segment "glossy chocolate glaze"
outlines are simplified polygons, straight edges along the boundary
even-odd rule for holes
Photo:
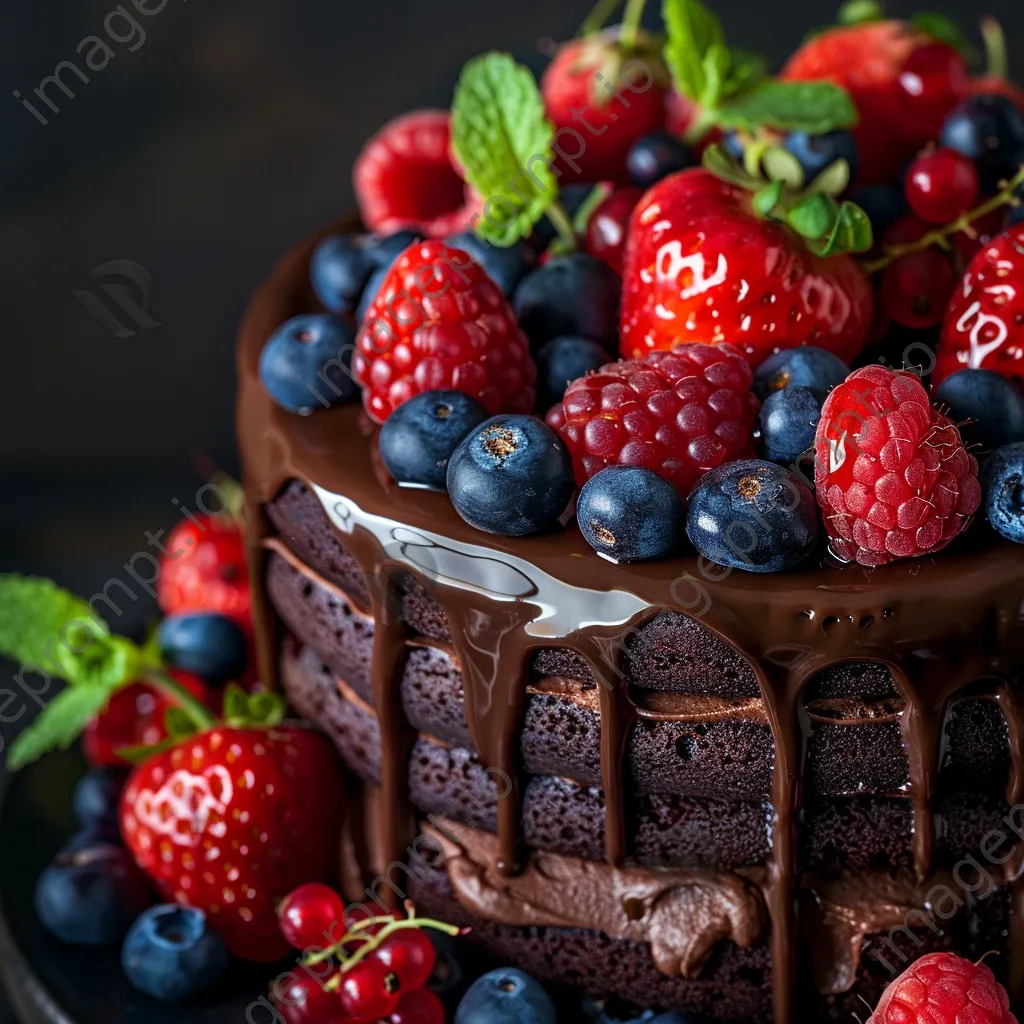
[[[355,406],[322,410],[306,418],[290,415],[270,401],[258,378],[258,354],[271,331],[288,317],[317,308],[307,283],[307,263],[318,238],[292,249],[256,295],[240,330],[238,425],[248,507],[250,563],[262,674],[272,681],[277,663],[277,628],[262,590],[264,538],[270,533],[263,509],[291,479],[303,481],[316,491],[342,542],[365,573],[376,629],[372,667],[375,704],[380,713],[383,759],[379,805],[384,864],[401,858],[413,837],[414,817],[406,792],[406,764],[412,735],[402,716],[398,689],[408,636],[398,613],[397,576],[412,573],[444,608],[463,673],[467,721],[480,761],[508,784],[499,805],[497,869],[510,876],[519,870],[520,781],[516,755],[530,653],[543,646],[570,647],[589,663],[599,686],[608,861],[618,868],[628,858],[623,762],[634,711],[619,668],[630,631],[665,608],[692,614],[745,656],[755,671],[774,740],[772,848],[764,887],[770,918],[776,1022],[792,1020],[796,955],[797,827],[808,720],[801,706],[800,693],[814,674],[847,659],[888,664],[907,707],[899,719],[910,762],[916,874],[921,881],[933,873],[935,827],[932,804],[948,701],[962,686],[987,679],[986,695],[1000,702],[1009,724],[1014,767],[1007,793],[1013,803],[1024,794],[1020,746],[1024,733],[1024,711],[1013,673],[1021,657],[1024,550],[1004,542],[970,539],[933,559],[899,562],[874,570],[826,561],[802,572],[766,576],[720,570],[693,557],[622,567],[596,557],[570,521],[568,529],[515,540],[483,534],[464,524],[443,494],[398,488],[375,463],[373,428]],[[1024,890],[1015,883],[1012,978],[1019,989],[1024,972]]]

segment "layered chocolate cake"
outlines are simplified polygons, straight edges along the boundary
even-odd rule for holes
[[[280,683],[295,709],[329,734],[362,788],[344,842],[347,896],[358,901],[409,896],[424,913],[472,927],[471,942],[557,986],[725,1022],[839,1020],[858,1015],[909,962],[928,950],[951,948],[972,959],[997,950],[988,963],[1018,996],[1024,976],[1024,890],[1019,877],[1024,827],[1020,666],[1024,557],[1019,547],[982,532],[939,554],[868,569],[819,554],[797,571],[765,575],[726,570],[693,555],[622,565],[595,555],[573,522],[518,539],[487,534],[466,525],[445,494],[397,486],[379,460],[377,427],[351,403],[298,417],[272,402],[259,378],[260,350],[280,323],[319,308],[307,279],[315,239],[288,253],[256,295],[241,329],[239,418],[262,672]]]

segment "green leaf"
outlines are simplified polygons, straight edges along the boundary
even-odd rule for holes
[[[614,193],[614,186],[605,181],[594,186],[577,210],[572,223],[575,234],[581,236],[585,235],[591,218],[596,210]]]
[[[787,216],[788,223],[806,239],[817,240],[826,237],[831,231],[838,215],[839,207],[835,200],[826,194],[816,193],[805,197],[790,210]]]
[[[884,10],[881,3],[876,0],[849,0],[838,10],[837,21],[840,25],[850,26],[883,20],[885,16]]]
[[[223,704],[225,721],[233,727],[243,728],[252,726],[271,728],[279,724],[284,720],[287,708],[286,702],[280,695],[264,691],[248,694],[236,683],[230,683],[225,690]]]
[[[714,46],[724,48],[725,40],[720,23],[713,13],[696,0],[663,0],[662,13],[668,36],[664,52],[665,60],[678,90],[691,99],[711,107],[716,106],[720,95],[709,91],[705,59]],[[712,57],[715,73],[719,72],[721,57]]]
[[[807,191],[811,193],[820,192],[836,197],[840,195],[849,187],[851,176],[849,163],[843,158],[837,160],[818,175],[807,187]]]
[[[752,203],[755,210],[761,217],[767,217],[778,204],[783,194],[783,185],[781,181],[775,181],[763,187],[754,194]]]
[[[912,16],[909,21],[922,32],[941,42],[951,46],[960,52],[963,57],[970,63],[977,63],[979,59],[978,53],[971,45],[958,23],[947,15],[935,12],[922,12]]]
[[[247,721],[248,713],[248,697],[245,691],[236,683],[232,682],[225,688],[223,700],[223,717],[229,725],[239,725]]]
[[[802,166],[793,154],[779,146],[773,146],[766,149],[761,157],[764,170],[770,180],[780,182],[793,191],[798,191],[802,189],[805,183],[805,174]]]
[[[153,757],[177,746],[179,741],[173,738],[169,737],[159,743],[147,746],[136,746],[120,747],[115,750],[117,756],[134,765],[139,765]]]
[[[17,771],[35,761],[44,754],[56,749],[67,749],[79,735],[87,722],[104,709],[112,694],[111,690],[103,686],[87,685],[69,685],[50,701],[31,724],[19,733],[8,752],[7,765],[11,771]]]
[[[730,51],[731,59],[731,66],[726,79],[723,95],[727,97],[747,89],[767,75],[769,67],[768,58],[761,54],[733,47]]]
[[[818,255],[827,256],[849,253],[862,253],[872,249],[873,237],[871,223],[866,213],[853,203],[845,200],[839,207],[832,229],[826,237],[818,241],[809,241],[809,245]]]
[[[820,134],[836,129],[853,127],[857,122],[857,112],[852,100],[845,90],[831,82],[785,82],[769,79],[755,86],[749,91],[728,101],[719,112],[718,123],[724,126],[752,130],[763,126],[785,131],[802,130],[812,134]]]
[[[507,54],[494,52],[475,59],[465,66],[455,92],[452,111],[452,148],[469,182],[486,201],[483,215],[474,227],[479,235],[498,246],[508,246],[528,234],[557,196],[557,184],[551,168],[554,129],[545,116],[543,99],[531,72]]]
[[[175,706],[169,706],[165,713],[165,728],[169,738],[178,741],[195,734],[198,730],[196,725],[191,718],[182,708]]]
[[[708,147],[704,152],[702,159],[703,166],[721,180],[748,190],[755,191],[764,183],[750,174],[734,160],[721,145],[716,144]]]

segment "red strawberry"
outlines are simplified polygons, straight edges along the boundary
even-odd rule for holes
[[[302,882],[328,879],[335,875],[344,796],[342,770],[335,750],[322,735],[306,728],[239,729],[222,726],[190,738],[182,745],[151,758],[133,772],[126,785],[121,804],[121,829],[124,841],[164,898],[204,910],[235,956],[268,963],[286,955],[289,948],[279,929],[276,904]]]
[[[364,147],[354,165],[354,188],[364,224],[369,229],[386,235],[407,228],[440,237],[466,229],[480,206],[472,191],[462,179],[450,156],[450,116],[447,110],[422,110],[410,113],[388,122]]]
[[[666,128],[669,133],[681,139],[686,137],[700,113],[700,106],[688,97],[678,91],[675,87],[671,87],[666,94],[665,100],[666,118]],[[693,153],[699,157],[710,145],[721,142],[723,138],[723,131],[716,127],[710,127],[697,141],[690,143]]]
[[[965,61],[957,51],[904,22],[891,20],[836,27],[814,37],[796,52],[779,77],[789,81],[829,80],[844,87],[852,96],[861,118],[855,132],[860,158],[859,184],[873,184],[896,178],[903,166],[927,143],[936,138],[946,114],[970,91]]]
[[[721,180],[705,169],[692,169],[668,177],[648,191],[634,211],[625,259],[621,324],[621,354],[631,359],[682,341],[707,343],[729,341],[742,349],[754,367],[779,349],[811,344],[828,349],[848,362],[864,347],[873,321],[874,301],[871,284],[855,261],[846,255],[818,258],[790,228],[754,213],[751,193]]]
[[[982,368],[996,371],[1024,384],[1024,225],[1017,225],[993,240],[974,257],[948,308],[943,325],[933,380],[935,384],[963,368]]]
[[[556,428],[571,453],[578,485],[610,464],[647,467],[672,483],[684,499],[702,474],[724,463],[751,454],[759,403],[750,390],[753,371],[736,347],[680,344],[670,352],[654,352],[642,360],[625,360],[610,364],[570,384],[560,406],[548,413],[547,422]]]
[[[373,419],[381,424],[395,408],[414,395],[432,389],[451,388],[477,397],[490,413],[533,411],[536,371],[527,342],[505,297],[484,270],[461,250],[449,248],[441,241],[431,241],[410,246],[392,266],[369,308],[357,338],[351,367],[363,390],[364,405]]]
[[[596,208],[587,223],[586,248],[589,253],[604,262],[621,277],[625,248],[628,237],[631,215],[642,195],[642,190],[631,185],[616,190]]]
[[[115,752],[121,748],[155,746],[166,739],[165,714],[173,702],[151,684],[139,681],[114,694],[103,713],[89,721],[82,733],[83,750],[89,763],[95,767],[122,765],[128,763]],[[167,673],[208,707],[213,706],[213,695],[204,681],[191,673],[172,668]]]
[[[1007,993],[984,963],[975,964],[950,952],[936,952],[921,957],[887,987],[874,1013],[866,1024],[1017,1024],[1017,1019],[1010,1011]]]
[[[556,130],[555,145],[560,158],[556,164],[563,182],[608,180],[621,184],[630,182],[625,162],[628,151],[639,138],[664,129],[666,116],[664,102],[667,75],[658,52],[645,45],[628,53],[618,39],[616,29],[598,35],[574,40],[561,46],[542,77],[541,88],[548,116]]]
[[[842,559],[868,566],[879,566],[899,558],[936,553],[967,528],[982,499],[976,459],[967,453],[957,428],[931,404],[919,378],[910,372],[871,365],[855,371],[826,398],[817,430],[815,470],[816,493],[834,553]]]

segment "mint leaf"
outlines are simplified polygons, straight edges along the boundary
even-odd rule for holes
[[[922,12],[912,16],[909,20],[916,28],[940,42],[944,43],[959,51],[964,58],[970,63],[975,63],[979,60],[977,52],[970,44],[958,23],[953,19],[943,14],[935,12]]]
[[[731,66],[726,79],[723,95],[728,97],[745,90],[765,77],[768,72],[769,64],[768,58],[761,54],[736,48],[730,50]]]
[[[500,246],[508,246],[529,233],[557,196],[557,183],[551,170],[554,129],[545,116],[543,99],[532,73],[507,54],[494,52],[475,59],[465,66],[455,92],[452,110],[452,146],[470,184],[486,201],[484,216],[477,221],[475,229],[482,238]]]
[[[677,88],[687,97],[708,107],[716,106],[722,92],[710,91],[705,60],[714,47],[725,49],[725,39],[720,23],[713,13],[696,0],[663,0],[662,13],[668,36],[664,51],[664,57]],[[712,57],[713,75],[721,68],[721,57]]]
[[[79,735],[87,722],[104,709],[112,694],[112,690],[102,686],[70,685],[53,698],[43,709],[31,725],[21,731],[14,741],[8,753],[7,764],[10,771],[17,771],[54,749],[67,749]]]
[[[873,236],[871,223],[866,213],[855,204],[845,200],[839,207],[833,227],[827,236],[820,240],[807,242],[813,251],[822,256],[828,256],[849,253],[864,253],[871,249],[873,242]]]
[[[848,0],[839,10],[836,21],[841,25],[848,26],[880,21],[884,19],[885,15],[882,5],[878,0]]]
[[[769,127],[784,131],[802,130],[812,134],[821,134],[835,129],[852,127],[857,123],[858,115],[852,99],[844,89],[830,82],[786,82],[770,79],[757,84],[749,91],[728,101],[718,112],[717,122],[723,126],[749,130],[759,127]]]

